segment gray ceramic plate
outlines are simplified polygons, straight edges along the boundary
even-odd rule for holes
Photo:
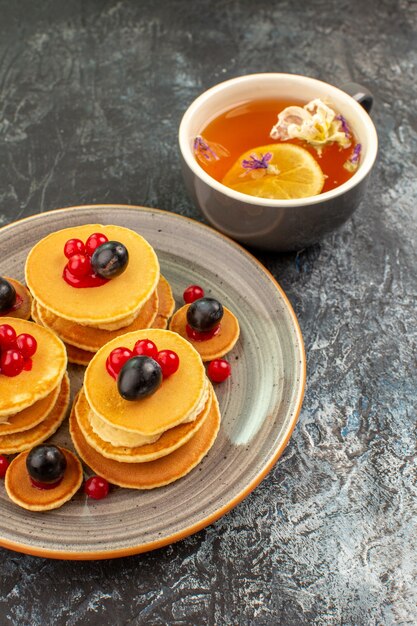
[[[0,483],[0,545],[27,553],[56,558],[83,559],[116,557],[147,551],[183,538],[215,521],[250,493],[276,462],[285,447],[296,421],[301,406],[305,381],[305,359],[301,333],[294,313],[285,295],[272,277],[257,260],[236,244],[210,228],[172,213],[135,207],[101,205],[66,209],[40,214],[0,229],[0,273],[22,279],[25,259],[29,250],[41,238],[58,229],[86,223],[119,224],[138,231],[156,248],[163,273],[171,283],[178,305],[184,288],[191,283],[199,284],[233,310],[240,322],[241,336],[236,347],[229,355],[233,370],[232,378],[216,387],[222,414],[222,427],[213,447],[198,467],[176,483],[151,491],[138,491],[115,488],[106,500],[90,501],[81,493],[60,509],[46,513],[30,513],[14,505],[6,496],[4,486]],[[70,371],[73,394],[78,390],[84,368],[73,366]],[[71,448],[65,423],[53,439]]]

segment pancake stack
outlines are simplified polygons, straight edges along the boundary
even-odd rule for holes
[[[90,224],[61,230],[53,233],[38,242],[28,255],[25,268],[26,282],[33,296],[32,317],[36,322],[54,331],[66,344],[69,362],[87,365],[96,352],[108,342],[125,333],[147,328],[165,328],[174,308],[174,302],[170,286],[160,272],[157,256],[151,245],[137,233],[124,227]],[[77,288],[67,283],[62,276],[68,260],[64,253],[65,243],[71,239],[78,239],[84,242],[94,233],[102,233],[111,241],[121,242],[128,250],[129,262],[124,272],[98,287]]]
[[[27,367],[17,376],[8,376],[0,372],[0,454],[12,454],[27,450],[51,436],[64,420],[69,402],[69,380],[66,373],[67,359],[65,347],[61,340],[50,330],[28,321],[10,317],[2,317],[0,323],[10,325],[18,335],[26,333],[32,335],[37,343],[37,348]]]
[[[220,425],[220,414],[218,404],[200,356],[190,343],[175,333],[159,329],[148,329],[128,333],[111,341],[98,351],[89,364],[85,373],[84,384],[74,404],[70,419],[70,431],[75,448],[79,455],[94,472],[118,486],[139,489],[150,489],[168,484],[187,474],[199,463],[213,444]],[[147,339],[155,343],[159,350],[173,350],[179,356],[179,368],[175,373],[163,380],[159,388],[151,395],[133,401],[124,399],[119,392],[117,382],[107,371],[106,362],[112,350],[122,347],[132,350],[136,342],[142,339]]]

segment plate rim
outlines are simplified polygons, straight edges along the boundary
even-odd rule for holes
[[[212,524],[225,515],[247,497],[260,483],[276,464],[285,449],[297,422],[302,407],[306,384],[306,359],[305,348],[300,326],[292,306],[286,294],[270,271],[251,253],[238,243],[209,225],[192,218],[170,211],[138,205],[106,203],[102,204],[95,203],[58,208],[34,214],[11,222],[0,227],[0,234],[16,225],[61,212],[72,213],[79,209],[99,209],[118,208],[151,213],[158,213],[176,219],[189,221],[203,229],[207,229],[246,256],[257,265],[262,272],[270,280],[281,296],[291,318],[300,349],[300,362],[301,368],[298,392],[292,418],[282,441],[269,461],[243,490],[233,498],[214,512],[195,523],[181,530],[149,543],[111,550],[98,550],[78,552],[70,552],[66,550],[57,550],[27,545],[0,537],[0,547],[33,556],[62,560],[71,560],[86,561],[119,558],[149,552],[170,545],[196,533]]]

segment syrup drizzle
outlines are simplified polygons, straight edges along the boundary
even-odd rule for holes
[[[95,274],[93,274],[81,277],[75,277],[65,266],[63,273],[63,279],[71,286],[77,288],[85,288],[98,287],[103,285],[110,281],[109,279],[103,278]]]
[[[204,341],[209,340],[218,334],[222,325],[219,323],[216,327],[209,331],[197,331],[192,328],[189,324],[186,324],[186,332],[188,337],[194,341]]]
[[[52,489],[56,487],[62,482],[63,478],[64,477],[62,477],[56,481],[51,483],[46,483],[38,481],[30,477],[30,481],[33,487],[37,488],[41,490],[48,490]]]
[[[30,371],[32,368],[33,362],[31,358],[26,358],[23,365],[23,370],[28,371]]]

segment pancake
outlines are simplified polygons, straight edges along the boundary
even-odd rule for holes
[[[152,328],[166,330],[168,326],[168,318],[165,318],[161,316],[157,315],[151,327]]]
[[[31,317],[34,322],[42,326],[43,325],[41,321],[39,316],[37,303],[35,299],[32,298],[31,307]]]
[[[149,328],[166,329],[168,325],[168,321],[172,314],[175,307],[175,302],[173,297],[171,288],[167,280],[161,274],[157,289],[158,301],[158,310],[156,316]],[[85,350],[64,342],[67,350],[68,362],[84,366],[88,365],[96,351]],[[122,332],[129,332],[129,328],[119,330],[119,336]],[[38,323],[41,323],[40,318]],[[32,313],[33,320],[34,318]]]
[[[130,448],[137,447],[156,442],[161,436],[163,432],[145,436],[136,432],[125,430],[114,426],[103,420],[89,407],[88,419],[93,430],[101,439],[117,447]],[[210,383],[208,378],[206,377],[204,389],[202,395],[198,404],[192,412],[184,414],[181,424],[193,422],[204,409],[210,396]]]
[[[62,481],[55,487],[51,489],[40,489],[32,485],[29,475],[26,468],[26,459],[29,452],[25,452],[18,455],[11,463],[7,470],[5,481],[5,486],[7,493],[11,500],[21,507],[31,511],[45,511],[58,508],[71,499],[81,486],[83,479],[83,473],[81,464],[77,457],[71,452],[64,448],[60,448],[66,457],[67,465]]]
[[[163,330],[167,329],[169,317],[170,318],[175,307],[175,302],[173,298],[171,303],[167,296],[161,305],[160,287],[163,280],[168,288],[167,291],[171,292],[171,288],[162,275],[159,280],[157,292],[158,292],[158,311],[154,320],[149,328],[159,328]],[[83,350],[64,342],[67,351],[68,361],[77,365],[82,365],[86,367],[96,353],[89,350]],[[166,286],[162,286],[162,290],[164,290]],[[43,324],[40,320],[38,323]],[[126,328],[125,332],[129,332]]]
[[[124,335],[112,341],[97,352],[86,369],[84,381],[84,389],[87,400],[91,408],[101,419],[118,428],[148,437],[158,434],[185,421],[199,405],[206,388],[205,368],[199,355],[191,344],[175,333],[166,330],[154,329],[146,329]],[[112,350],[122,346],[132,349],[137,341],[145,338],[153,341],[159,350],[170,349],[178,354],[180,362],[179,368],[176,373],[164,380],[158,390],[148,397],[135,401],[124,400],[118,392],[116,381],[106,371],[106,359]]]
[[[87,366],[93,357],[95,352],[86,351],[76,347],[69,344],[65,344],[67,352],[69,362],[75,364],[83,366]]]
[[[173,297],[171,288],[168,282],[164,276],[160,275],[160,278],[157,289],[158,297],[158,311],[151,327],[159,329],[166,329],[168,325],[168,320],[172,315],[175,308],[175,301]]]
[[[240,332],[238,320],[230,310],[223,306],[224,314],[220,324],[220,329],[218,333],[210,339],[203,341],[195,341],[189,338],[186,331],[187,320],[186,318],[187,310],[190,305],[186,304],[175,312],[171,319],[169,326],[170,330],[177,333],[189,341],[199,353],[203,361],[209,361],[220,358],[229,352],[235,345],[239,337]]]
[[[27,320],[30,318],[32,297],[28,289],[20,282],[15,279],[6,276],[2,277],[14,286],[17,296],[21,301],[18,305],[15,310],[10,310],[4,313],[0,313],[0,323],[2,323],[2,317],[10,317]]]
[[[57,316],[77,323],[93,326],[115,322],[139,311],[155,290],[159,279],[159,262],[151,245],[142,237],[132,230],[119,226],[107,226],[92,224],[64,229],[53,233],[44,238],[34,246],[27,257],[25,269],[26,282],[32,294],[42,307],[46,308]],[[78,238],[84,242],[95,232],[103,233],[111,240],[119,241],[125,245],[129,254],[129,262],[124,272],[100,287],[86,288],[74,288],[63,279],[62,275],[67,259],[64,254],[64,245],[70,238]]]
[[[71,345],[64,342],[67,354],[68,362],[83,366],[87,366],[90,361],[96,352],[86,351]],[[43,325],[38,313],[38,306],[35,299],[32,300],[31,316],[34,321],[38,324],[42,326]]]
[[[53,332],[32,322],[15,318],[2,317],[2,323],[11,325],[18,335],[22,333],[29,333],[37,340],[37,350],[32,359],[32,367],[30,371],[23,370],[20,374],[14,377],[9,377],[0,374],[0,417],[14,414],[30,406],[39,400],[45,397],[55,389],[63,377],[67,364],[67,357],[64,344]]]
[[[155,318],[151,326],[153,328],[166,329],[168,324],[168,319],[170,318],[175,307],[175,302],[173,297],[171,288],[167,280],[161,275],[157,286],[158,304],[158,310]],[[96,352],[84,350],[67,343],[64,341],[69,362],[83,366],[87,366]],[[38,324],[43,325],[39,315],[37,302],[33,298],[32,305],[32,319]],[[129,332],[126,328],[125,332]]]
[[[30,429],[0,437],[0,454],[13,454],[27,450],[49,438],[58,428],[64,420],[69,405],[70,389],[68,374],[65,374],[62,383],[61,389],[55,404],[45,419],[36,426]]]
[[[61,382],[49,395],[16,414],[11,416],[4,422],[0,423],[0,446],[2,436],[20,432],[33,428],[45,419],[56,403],[59,394],[62,386]]]
[[[93,430],[89,417],[90,410],[83,391],[81,391],[75,404],[74,408],[77,421],[84,437],[90,446],[105,457],[111,459],[127,463],[148,462],[162,457],[168,455],[191,439],[202,425],[209,414],[213,398],[214,391],[211,386],[208,400],[203,409],[198,415],[194,421],[182,424],[168,430],[163,433],[156,442],[135,447],[129,447],[115,446],[110,443],[105,441],[98,435]]]
[[[221,418],[217,400],[213,392],[211,406],[209,414],[198,431],[189,441],[167,456],[156,460],[143,463],[125,463],[106,458],[99,453],[86,441],[78,424],[74,409],[70,417],[70,433],[77,452],[84,462],[97,474],[113,484],[121,487],[137,489],[151,489],[163,486],[173,482],[189,473],[203,458],[211,448],[216,438],[220,425]]]
[[[42,324],[48,327],[54,332],[66,343],[86,351],[95,352],[111,340],[125,333],[150,327],[155,319],[158,309],[158,298],[156,290],[155,291],[141,309],[134,321],[127,326],[123,328],[115,330],[107,330],[90,327],[75,323],[59,317],[49,311],[37,302],[36,307],[36,313]]]

